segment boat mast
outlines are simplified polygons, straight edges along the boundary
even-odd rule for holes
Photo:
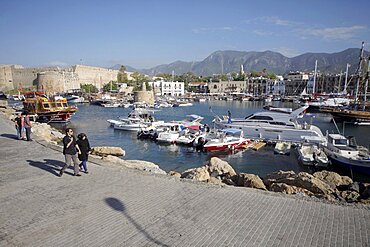
[[[315,90],[316,79],[317,71],[317,61],[316,59],[315,64],[314,79],[313,84],[313,88],[312,93],[314,96]]]
[[[343,92],[343,94],[347,94],[347,89],[348,75],[348,70],[350,65],[347,63],[346,66],[346,74],[344,87]]]
[[[337,94],[341,93],[340,92],[341,83],[342,77],[342,72],[341,70],[339,79],[338,83]]]
[[[364,90],[364,101],[363,110],[364,112],[366,108],[367,98],[367,91],[368,85],[370,74],[370,55],[368,58],[367,64],[368,63],[367,73],[366,74],[366,78]]]
[[[358,67],[357,72],[357,79],[355,93],[355,104],[358,103],[358,93],[360,80],[362,69],[362,65],[364,49],[364,42],[362,42],[362,47],[360,53],[360,58]]]

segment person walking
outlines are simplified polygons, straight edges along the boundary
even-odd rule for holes
[[[90,144],[88,140],[87,135],[84,133],[80,133],[78,136],[77,144],[81,152],[78,156],[78,157],[81,162],[79,166],[81,170],[83,167],[84,173],[88,173],[87,167],[88,155],[91,150]]]
[[[17,117],[14,119],[16,131],[17,133],[17,137],[20,141],[23,137],[23,130],[22,132],[23,128],[23,125],[22,125],[24,121],[23,122],[21,113],[18,113]]]
[[[77,143],[76,144],[76,139],[73,134],[73,130],[71,128],[67,128],[66,131],[66,135],[63,139],[63,153],[65,157],[65,164],[61,170],[59,174],[59,177],[61,177],[68,166],[69,167],[72,163],[73,160],[74,168],[74,176],[81,176],[81,174],[79,174],[79,164],[76,153],[81,154],[81,152]]]
[[[26,137],[27,141],[32,141],[31,137],[30,134],[31,136],[31,131],[32,125],[29,118],[29,114],[26,110],[24,120],[24,126],[26,133]]]

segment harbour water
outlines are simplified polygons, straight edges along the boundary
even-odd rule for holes
[[[273,152],[274,146],[267,146],[257,151],[249,150],[245,150],[234,153],[201,153],[197,152],[192,148],[174,145],[160,145],[152,141],[137,139],[136,132],[132,132],[116,130],[109,126],[107,119],[116,119],[120,116],[127,116],[131,109],[119,108],[105,108],[93,105],[84,104],[78,105],[79,109],[72,119],[68,126],[74,128],[76,134],[82,132],[87,134],[92,146],[118,146],[123,148],[126,152],[124,159],[136,159],[150,161],[156,163],[165,171],[175,170],[181,172],[187,169],[202,166],[202,164],[213,156],[216,156],[228,162],[238,172],[253,173],[263,177],[268,174],[280,170],[292,170],[296,172],[304,171],[312,172],[311,168],[298,164],[296,151],[292,149],[291,155],[278,155]],[[253,102],[249,101],[245,102],[235,101],[210,101],[202,103],[194,103],[193,106],[185,107],[163,108],[153,114],[157,119],[166,121],[184,119],[187,114],[195,114],[205,117],[203,122],[211,126],[214,118],[214,114],[221,115],[226,115],[229,109],[233,117],[244,117],[255,112],[262,110],[264,102]],[[366,126],[356,126],[349,124],[345,124],[345,134],[355,136],[358,144],[368,147],[370,143],[370,127]],[[337,132],[335,125],[329,121],[329,115],[317,114],[313,114],[304,118],[308,123],[311,121],[321,129],[324,134],[328,131],[333,134]],[[277,107],[289,107],[296,108],[299,106],[292,103],[282,102],[273,102],[272,104]],[[348,171],[338,169],[334,167],[329,168],[344,175],[350,175]],[[369,177],[364,177],[357,174],[353,175],[363,181],[365,180],[370,181]],[[338,123],[338,126],[342,132],[343,123]]]

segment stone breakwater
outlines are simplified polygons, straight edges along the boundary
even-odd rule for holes
[[[307,197],[314,197],[334,202],[342,202],[370,204],[370,183],[359,183],[346,176],[342,176],[334,172],[328,171],[322,171],[311,174],[304,172],[296,173],[292,171],[279,171],[268,175],[264,178],[260,178],[258,175],[245,173],[238,174],[227,162],[215,157],[213,157],[202,166],[200,167],[189,169],[181,173],[175,171],[171,171],[167,175],[183,179],[187,179],[204,182],[221,186],[231,186],[246,187],[287,194],[294,194]],[[125,155],[125,151],[118,147],[93,147],[90,161],[98,163],[99,165],[108,166],[124,167],[156,174],[167,174],[157,165],[151,162],[138,160],[125,160],[118,157]],[[33,123],[33,134],[42,140],[57,146],[61,149],[60,143],[64,135],[49,125],[44,123]],[[14,110],[4,107],[0,107],[0,111],[11,121],[14,117]]]

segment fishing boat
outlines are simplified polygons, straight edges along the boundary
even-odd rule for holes
[[[228,129],[224,129],[221,131],[225,134],[218,139],[214,139],[208,142],[204,145],[204,149],[207,151],[223,151],[234,150],[244,148],[245,145],[250,142],[250,139],[247,139],[243,137],[243,131],[239,129],[236,129],[230,128]]]
[[[173,124],[171,127],[159,133],[157,138],[156,141],[160,143],[175,143],[176,141],[180,136],[180,130],[181,132],[184,128],[184,126],[182,125]]]
[[[326,140],[320,129],[316,126],[309,124],[305,122],[301,123],[298,122],[298,118],[301,118],[305,113],[308,106],[304,106],[295,110],[289,114],[278,112],[263,111],[252,114],[244,118],[230,118],[227,116],[222,117],[224,118],[217,117],[213,120],[216,126],[221,129],[228,128],[233,128],[243,130],[244,135],[249,138],[256,139],[262,139],[275,142],[278,141],[286,141],[294,143],[300,143],[308,138],[315,139],[316,142],[320,143],[324,143]]]
[[[22,109],[32,115],[37,114],[37,121],[41,122],[54,123],[64,123],[69,122],[72,116],[77,110],[77,106],[68,106],[67,100],[64,97],[56,96],[54,98],[50,98],[46,96],[44,92],[36,92],[32,91],[28,92],[23,92],[25,99],[23,103],[24,108]]]
[[[324,148],[324,150],[329,159],[331,160],[332,164],[342,166],[361,173],[365,173],[370,175],[370,156],[369,152],[366,148],[362,148],[356,145],[353,138],[347,138],[340,134],[327,134],[327,144]]]
[[[303,165],[313,166],[322,167],[327,167],[329,163],[329,162],[328,158],[323,150],[316,145],[306,143],[302,145],[297,147],[299,161],[301,161]]]
[[[275,144],[274,153],[283,155],[287,155],[290,154],[291,144],[290,142],[278,142]]]

